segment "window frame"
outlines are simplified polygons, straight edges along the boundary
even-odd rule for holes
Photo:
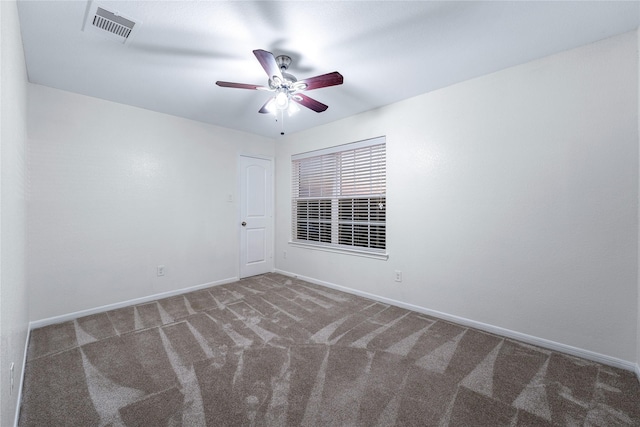
[[[386,183],[386,136],[374,138],[297,154],[291,155],[291,212],[290,245],[304,248],[362,256],[370,258],[388,260],[387,224],[386,217],[387,206]],[[307,184],[307,191],[302,195],[303,181],[319,177],[322,179]],[[344,244],[347,234],[342,234],[345,229],[351,229],[350,244]],[[300,173],[300,167],[315,169],[305,175]],[[369,158],[362,161],[357,154],[370,153]],[[329,203],[331,216],[328,220],[325,213],[329,212]],[[349,155],[353,155],[351,164],[347,161]],[[352,209],[342,209],[350,203]],[[305,238],[298,238],[301,231]],[[345,168],[348,164],[352,165],[351,169]],[[331,229],[327,233],[327,223]],[[300,215],[301,205],[304,213]],[[351,177],[350,182],[344,177]],[[312,173],[321,170],[320,174]]]

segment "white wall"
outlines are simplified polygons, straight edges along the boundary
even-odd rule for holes
[[[16,4],[14,1],[1,1],[0,6],[0,186],[0,425],[5,426],[13,425],[27,332],[28,319],[26,273],[26,204],[25,195],[27,120],[27,78]],[[11,362],[15,363],[14,370],[15,386],[11,393],[9,371]]]
[[[29,84],[29,144],[30,196],[28,202],[29,243],[28,264],[32,321],[189,287],[238,278],[237,203],[226,201],[229,194],[236,200],[238,155],[242,153],[274,156],[273,140],[58,90]],[[158,264],[166,266],[166,276],[155,275]]]
[[[277,143],[276,197],[276,266],[280,270],[521,333],[593,352],[631,363],[636,360],[638,316],[637,246],[638,232],[638,37],[633,32],[466,82],[301,133],[289,135]],[[388,187],[388,262],[288,246],[290,231],[290,158],[291,154],[378,136],[387,135]],[[404,282],[395,284],[393,270],[402,270]]]
[[[640,381],[640,258],[638,261],[638,290],[637,294],[638,300],[638,314],[637,337],[636,367],[636,373]],[[638,89],[638,103],[639,113],[638,118],[639,136],[640,134],[640,84],[639,82]],[[637,30],[638,44],[639,47],[638,52],[638,60],[640,65],[640,29]],[[639,65],[638,74],[638,81],[640,82],[640,69]],[[640,237],[639,235],[638,243],[640,249]],[[638,145],[640,146],[640,135]],[[640,217],[639,219],[639,225],[640,223]],[[639,258],[640,256],[640,250],[639,252]]]

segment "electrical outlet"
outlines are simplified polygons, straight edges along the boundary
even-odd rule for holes
[[[165,267],[164,265],[160,265],[158,266],[157,267],[157,276],[164,276],[165,274]]]
[[[287,251],[283,251],[283,259],[287,259]]]
[[[14,385],[14,362],[12,362],[10,366],[10,396],[11,396],[13,391]]]
[[[395,281],[398,282],[402,282],[402,271],[398,270],[395,270],[394,275],[395,273]]]

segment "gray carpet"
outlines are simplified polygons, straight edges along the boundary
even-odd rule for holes
[[[149,303],[118,309],[31,331],[19,426],[445,426],[640,426],[640,386],[634,374],[443,321],[428,316],[279,275],[269,274]]]

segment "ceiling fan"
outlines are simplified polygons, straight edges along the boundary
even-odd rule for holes
[[[275,56],[270,52],[259,49],[252,51],[269,77],[267,86],[220,81],[216,82],[217,86],[244,89],[270,91],[276,93],[260,108],[259,113],[275,113],[287,111],[292,114],[297,107],[294,103],[301,105],[319,113],[325,111],[328,106],[300,92],[343,84],[343,76],[337,71],[298,81],[294,76],[286,72],[291,63],[291,57],[284,55]]]

